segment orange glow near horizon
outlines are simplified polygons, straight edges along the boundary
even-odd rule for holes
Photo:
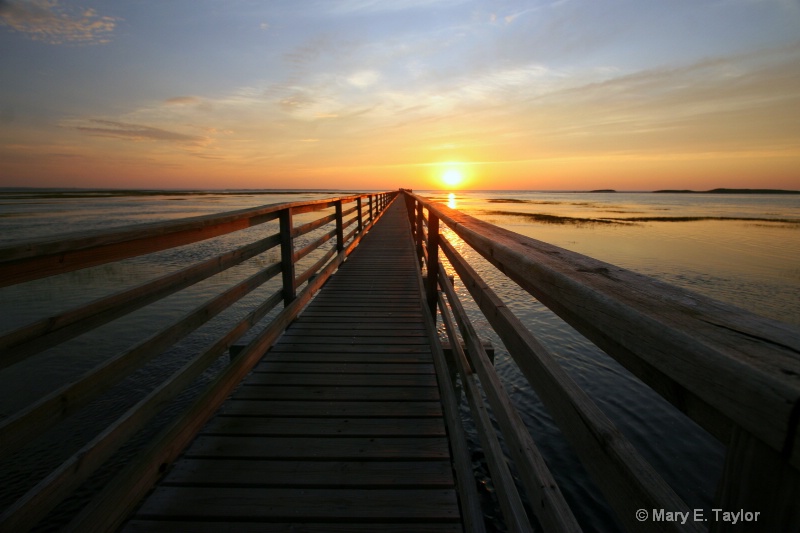
[[[52,162],[38,154],[27,154],[18,149],[14,157],[0,158],[0,187],[16,186],[153,189],[294,189],[391,190],[401,187],[424,190],[587,190],[599,189],[632,190],[682,189],[707,190],[720,187],[798,189],[796,168],[800,168],[800,154],[714,154],[650,155],[645,157],[590,154],[577,157],[544,157],[521,160],[501,159],[461,162],[414,163],[411,154],[411,162],[383,165],[374,160],[347,162],[344,154],[337,154],[334,162],[327,153],[308,154],[303,164],[288,162],[261,164],[247,161],[181,160],[175,155],[158,162],[145,158],[140,159],[125,150],[107,150],[102,154],[90,153],[90,142],[83,147],[84,154],[73,156],[66,165],[63,157]]]
[[[325,26],[310,25],[307,13],[290,2],[244,2],[226,10],[226,24],[218,24],[214,14],[197,12],[189,0],[172,0],[142,9],[138,2],[95,2],[97,9],[81,10],[67,2],[13,2],[14,9],[0,9],[0,36],[7,45],[0,57],[0,100],[0,187],[147,189],[307,189],[367,191],[407,188],[427,190],[629,190],[741,188],[800,189],[800,147],[794,110],[800,101],[800,46],[796,37],[800,13],[791,2],[736,2],[709,7],[697,2],[606,5],[584,0],[532,9],[522,0],[482,3],[465,10],[460,2],[394,2],[356,1],[315,3],[314,13]],[[531,44],[531,34],[552,44],[545,52]],[[153,62],[148,51],[177,47]],[[191,21],[173,17],[182,9],[194,12]],[[587,26],[593,39],[574,39]],[[708,25],[716,31],[692,31]]]

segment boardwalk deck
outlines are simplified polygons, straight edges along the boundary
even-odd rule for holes
[[[128,532],[153,531],[410,531],[461,531],[461,524],[431,347],[424,323],[414,253],[405,208],[397,201],[296,321],[213,418],[123,529]]]

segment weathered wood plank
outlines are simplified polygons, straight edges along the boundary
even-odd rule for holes
[[[330,202],[330,200],[305,200],[298,202],[277,204],[182,219],[142,224],[113,231],[106,230],[78,232],[0,248],[0,287],[8,285],[167,249],[215,237],[264,223],[277,218],[280,211],[288,209],[297,212],[317,209],[316,204]],[[350,202],[360,196],[341,197],[342,202]]]
[[[220,413],[231,415],[264,416],[317,417],[323,416],[334,417],[388,417],[392,418],[401,417],[441,417],[441,410],[439,402],[376,402],[343,401],[329,402],[305,401],[272,401],[240,400],[232,398],[221,408]]]
[[[279,362],[314,363],[318,362],[337,363],[396,363],[409,364],[430,362],[430,353],[426,352],[412,353],[377,353],[366,351],[361,352],[342,350],[343,351],[322,353],[316,352],[282,352],[270,353],[270,361]]]
[[[336,214],[334,213],[304,224],[296,226],[292,229],[292,237],[295,238],[310,232],[327,224],[336,220]]]
[[[339,487],[384,488],[453,488],[450,462],[446,460],[430,461],[323,461],[274,460],[248,461],[229,459],[187,459],[178,462],[163,480],[163,485],[223,486],[235,486],[288,487],[305,486],[310,488]]]
[[[418,324],[421,317],[421,315],[410,313],[398,314],[386,313],[382,313],[378,315],[371,315],[362,311],[341,312],[326,311],[322,312],[309,312],[303,315],[298,319],[298,323],[316,323],[323,321],[332,324],[340,323],[344,328],[349,324],[377,325],[380,327],[384,327],[395,324],[403,328],[405,324]]]
[[[496,227],[437,203],[428,205],[456,234],[509,277],[713,434],[727,443],[732,425],[739,425],[771,447],[777,453],[787,455],[794,469],[800,469],[800,426],[797,422],[796,403],[800,392],[800,328],[767,319],[728,304],[656,280],[601,261]]]
[[[172,462],[229,395],[233,389],[249,372],[266,349],[273,344],[280,334],[297,316],[300,311],[361,239],[360,234],[336,259],[323,269],[321,275],[310,281],[305,289],[273,320],[271,324],[256,336],[231,365],[217,376],[209,387],[167,428],[146,449],[142,454],[129,463],[123,470],[69,525],[69,531],[88,531],[115,530],[162,474],[164,465]]]
[[[306,350],[311,349],[319,352],[317,346],[328,347],[342,345],[350,346],[369,345],[375,345],[380,347],[393,346],[407,346],[411,349],[418,349],[417,346],[425,346],[430,351],[427,337],[415,336],[384,336],[377,334],[373,331],[363,332],[358,335],[342,336],[332,336],[321,334],[313,336],[297,334],[290,332],[283,336],[279,345],[273,348],[273,351],[289,351],[302,348]],[[381,352],[385,350],[375,350]]]
[[[394,289],[387,287],[379,287],[375,290],[371,289],[366,294],[361,287],[355,286],[358,282],[357,277],[351,281],[345,280],[339,280],[336,286],[340,286],[344,283],[352,283],[357,289],[338,292],[335,294],[326,295],[324,299],[320,300],[315,300],[314,305],[310,309],[319,306],[323,307],[332,306],[340,306],[349,307],[351,303],[358,305],[372,305],[379,306],[388,302],[395,302],[407,307],[413,307],[414,298],[413,294],[409,294],[410,288],[406,286],[398,287]],[[403,274],[399,272],[393,275],[400,276]],[[365,276],[370,275],[365,273]]]
[[[435,374],[433,364],[423,364],[367,363],[315,363],[313,370],[308,367],[306,363],[272,362],[267,360],[258,364],[256,370],[260,372],[278,372],[293,373],[304,372],[346,374]]]
[[[510,531],[520,533],[530,531],[532,527],[515,484],[507,462],[503,457],[503,452],[497,435],[493,428],[487,408],[481,396],[480,383],[477,376],[472,369],[459,342],[452,342],[457,339],[454,325],[443,297],[439,297],[439,306],[447,333],[454,347],[454,359],[463,384],[465,395],[470,407],[477,431],[493,481],[499,496],[498,501],[506,524]],[[542,476],[536,479],[540,487],[549,485]],[[541,498],[543,494],[533,494],[532,498]],[[510,446],[519,446],[518,442],[513,442]]]
[[[567,374],[554,358],[509,310],[473,269],[461,258],[456,256],[454,248],[443,238],[442,247],[448,258],[494,328],[500,335],[515,360],[546,406],[600,488],[605,493],[621,522],[632,529],[655,529],[665,531],[688,531],[702,529],[701,525],[694,522],[680,525],[672,523],[642,524],[634,516],[638,509],[670,508],[678,512],[690,512],[689,508],[642,457],[633,446],[586,394]],[[485,361],[471,357],[483,380],[485,376],[490,379],[492,374]],[[490,398],[503,389],[499,383],[486,387]],[[449,298],[456,298],[452,286],[447,282],[444,289]],[[460,304],[451,304],[454,308],[463,313]],[[496,408],[495,413],[503,412]]]
[[[0,368],[11,365],[43,350],[74,337],[176,292],[255,256],[278,244],[278,236],[271,236],[174,272],[136,286],[96,300],[61,313],[29,324],[3,335],[0,339]]]
[[[168,379],[152,391],[102,432],[65,461],[4,512],[0,524],[0,530],[5,530],[4,520],[12,515],[19,529],[26,529],[22,524],[28,521],[34,522],[37,517],[44,515],[72,492],[119,449],[123,442],[141,428],[214,361],[234,339],[238,338],[279,303],[277,291],[272,297],[266,300],[256,309],[249,314],[217,342],[188,362]]]
[[[274,436],[302,436],[313,437],[336,436],[373,436],[394,437],[421,436],[445,436],[444,426],[438,417],[426,418],[303,418],[232,416],[220,415],[211,420],[202,430],[202,434]]]
[[[335,237],[336,231],[335,229],[323,235],[300,249],[295,251],[292,256],[292,260],[295,264],[308,255],[321,247],[321,245],[329,241]],[[334,245],[334,250],[337,248]]]
[[[6,456],[22,446],[28,441],[75,412],[140,366],[226,309],[273,277],[277,273],[275,266],[269,266],[235,285],[193,309],[171,324],[140,342],[132,348],[107,360],[83,374],[80,378],[57,389],[0,423],[0,456]]]
[[[379,319],[390,319],[385,321],[389,322],[399,318],[406,318],[408,322],[421,320],[422,316],[420,312],[408,310],[409,311],[401,310],[396,311],[378,310],[372,312],[365,310],[347,310],[325,309],[312,309],[304,311],[303,316],[308,316],[312,317],[319,316],[331,316],[341,318],[357,318],[366,321],[375,321]]]
[[[464,529],[466,533],[484,533],[486,529],[473,473],[471,454],[468,446],[460,409],[460,395],[456,397],[453,381],[449,377],[450,372],[440,342],[432,342],[432,358],[438,374],[443,377],[439,382],[442,400],[443,417],[450,438],[453,470],[461,507]],[[420,305],[425,317],[424,325],[431,339],[438,339],[439,335],[434,318],[427,306],[420,300]],[[424,285],[420,273],[416,275],[419,294],[424,294]],[[409,211],[409,220],[413,219]]]
[[[748,513],[760,513],[757,520],[746,521],[741,519],[737,523],[717,519],[711,524],[710,531],[714,533],[759,533],[765,531],[800,531],[800,514],[798,514],[798,502],[800,502],[800,474],[788,464],[785,458],[777,456],[768,446],[738,427],[733,432],[732,438],[728,445],[722,477],[718,486],[718,492],[713,506],[726,512],[743,510]]]
[[[313,328],[306,321],[302,325],[298,324],[289,328],[288,333],[292,335],[302,335],[306,336],[315,335],[346,337],[350,337],[354,335],[365,335],[385,337],[417,337],[426,338],[425,331],[414,324],[409,324],[406,328],[401,324],[394,324],[390,330],[384,325],[372,323],[356,323],[343,327],[341,323],[329,322],[318,322]]]
[[[386,282],[377,287],[366,289],[363,285],[363,277],[353,277],[350,286],[345,285],[348,278],[341,278],[330,292],[326,292],[315,299],[314,305],[321,303],[341,302],[344,298],[348,301],[362,301],[379,302],[387,298],[408,302],[416,301],[413,284],[409,283]],[[395,272],[392,276],[402,276],[402,272]]]
[[[254,520],[277,520],[369,519],[394,520],[410,523],[418,519],[431,519],[457,521],[458,517],[455,491],[445,489],[365,489],[328,489],[206,488],[160,487],[145,502],[138,513],[141,517],[164,518],[168,517],[213,520],[225,519]]]
[[[460,524],[451,524],[418,522],[410,523],[372,522],[347,523],[337,522],[311,523],[294,522],[290,523],[260,522],[241,522],[209,521],[203,522],[181,521],[180,525],[183,531],[195,533],[218,533],[222,531],[235,531],[239,533],[373,533],[377,531],[384,533],[408,533],[413,529],[414,533],[464,533]],[[123,528],[122,533],[175,533],[176,522],[172,521],[142,520],[137,519],[130,522]]]
[[[364,344],[290,344],[283,344],[277,349],[277,353],[289,353],[295,350],[300,353],[311,353],[318,354],[324,360],[325,354],[366,354],[370,353],[383,354],[404,354],[408,355],[417,354],[426,354],[430,353],[430,347],[426,345],[403,344],[391,345],[383,345],[379,343]]]
[[[354,460],[375,459],[445,459],[449,457],[447,439],[439,437],[331,437],[327,438],[313,437],[276,437],[209,435],[200,435],[185,453],[185,457],[202,458],[279,459]]]
[[[434,401],[439,399],[438,388],[434,387],[341,387],[273,386],[269,387],[248,385],[241,388],[233,397],[243,400],[284,400],[299,399],[315,401]]]
[[[403,524],[402,531],[426,531],[428,521],[459,523],[460,518],[450,462],[448,444],[428,337],[422,318],[420,293],[413,283],[416,274],[414,253],[398,253],[395,223],[391,220],[375,228],[311,304],[201,432],[159,488],[145,502],[130,527],[160,526],[165,518],[181,529],[186,529],[184,520],[255,521],[298,524],[301,531],[305,520],[324,523],[326,532],[334,522],[348,532],[351,519],[363,524],[375,519],[381,522],[379,530],[392,531],[391,525]],[[377,256],[389,256],[373,262],[368,242],[376,243]],[[365,288],[362,276],[376,276]],[[356,268],[365,261],[374,265],[367,269]],[[404,221],[402,208],[394,214]],[[383,243],[381,233],[391,234]]]
[[[319,385],[336,386],[418,386],[423,387],[436,386],[436,376],[432,374],[348,374],[325,373],[319,374],[255,372],[248,379],[248,384],[257,385],[302,385],[315,386]]]

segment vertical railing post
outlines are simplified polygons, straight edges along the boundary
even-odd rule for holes
[[[800,499],[800,475],[782,454],[768,446],[739,426],[733,428],[727,449],[724,467],[717,491],[714,508],[719,516],[711,514],[711,524],[709,530],[713,533],[733,532],[800,531],[800,509],[797,504]],[[756,520],[748,520],[743,515],[738,523],[723,520],[721,513],[729,511],[739,512],[741,510],[755,519],[755,513],[759,513]]]
[[[281,256],[281,264],[283,287],[284,308],[296,298],[295,277],[293,241],[292,234],[293,224],[291,208],[288,208],[281,211],[279,216],[280,228]]]
[[[337,252],[341,252],[344,248],[344,239],[343,216],[343,209],[342,200],[340,199],[335,202],[336,226],[337,246]]]
[[[369,195],[369,218],[368,223],[371,225],[374,219],[373,208],[373,195]]]
[[[424,261],[423,256],[423,237],[424,233],[423,228],[423,206],[422,202],[418,201],[416,203],[416,228],[415,232],[416,242],[416,251],[420,267],[421,269]]]
[[[360,234],[363,232],[364,225],[363,221],[362,202],[362,196],[357,199],[357,233]]]
[[[416,240],[416,229],[415,224],[414,209],[415,201],[410,194],[403,194],[406,206],[408,219],[412,234],[412,235]]]
[[[438,294],[439,256],[439,221],[438,217],[430,208],[428,211],[428,238],[427,245],[428,251],[427,280],[426,295],[428,305],[435,320],[436,314]]]

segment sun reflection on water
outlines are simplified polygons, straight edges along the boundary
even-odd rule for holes
[[[448,196],[448,200],[447,204],[449,208],[453,209],[457,209],[456,197],[455,193],[449,193]]]

